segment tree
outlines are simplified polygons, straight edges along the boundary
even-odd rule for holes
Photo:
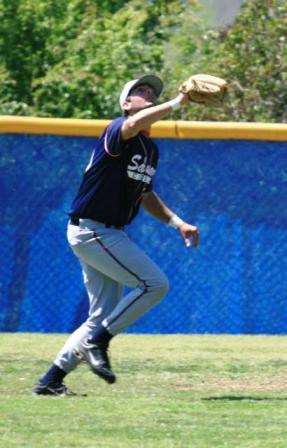
[[[230,105],[226,110],[226,114],[232,119],[239,121],[254,121],[287,122],[287,91],[286,87],[287,55],[287,48],[286,44],[287,38],[287,4],[279,0],[258,1],[251,2],[246,1],[239,17],[234,26],[225,32],[220,38],[223,42],[218,54],[219,66],[223,74],[235,82],[235,88],[231,90],[231,98]]]
[[[205,72],[217,75],[227,79],[230,84],[230,90],[229,97],[224,106],[220,108],[209,108],[193,105],[184,111],[180,111],[180,117],[187,119],[234,121],[287,122],[287,91],[286,87],[287,51],[286,41],[287,37],[287,4],[279,0],[255,0],[244,2],[240,14],[234,24],[229,27],[218,32],[202,28],[202,35],[195,40],[199,45],[188,45],[193,26],[188,16],[182,15],[182,27],[177,31],[180,36],[189,36],[182,40],[182,44],[178,46],[176,41],[171,41],[174,47],[176,43],[178,49],[176,66],[171,75],[178,85],[186,73],[187,60],[193,72]]]
[[[128,2],[117,2],[118,8],[107,2],[108,7],[105,11],[101,2],[79,0],[72,6],[78,10],[74,10],[72,16],[63,27],[63,35],[69,33],[71,27],[75,29],[73,20],[78,22],[78,30],[71,38],[67,38],[65,47],[68,47],[69,51],[43,78],[37,80],[34,85],[35,109],[45,115],[52,116],[95,118],[111,118],[119,112],[119,108],[115,107],[118,103],[118,98],[122,85],[129,79],[143,73],[152,71],[160,72],[164,61],[164,45],[171,35],[173,26],[177,20],[175,12],[182,7],[180,1],[155,0],[147,5],[139,0],[132,0]],[[62,51],[63,57],[66,51]]]
[[[0,35],[0,49],[2,70],[0,70],[0,79],[2,80],[0,92],[5,113],[5,104],[8,109],[11,108],[13,113],[28,113],[28,108],[33,106],[33,83],[35,79],[44,75],[49,69],[49,55],[47,47],[52,32],[56,33],[55,25],[61,16],[63,9],[68,2],[67,0],[63,0],[59,3],[55,0],[40,3],[35,0],[0,0],[0,18],[1,22]]]
[[[174,118],[206,120],[287,122],[287,101],[286,76],[287,54],[287,5],[281,0],[256,0],[244,2],[237,20],[229,28],[218,31],[208,29],[197,0],[152,0],[146,3],[139,0],[124,1],[78,0],[0,0],[0,113],[9,114],[89,118],[112,118],[119,113],[118,98],[122,86],[126,80],[148,72],[157,72],[165,81],[164,99],[174,96],[180,83],[193,73],[207,72],[226,78],[230,83],[230,95],[224,106],[220,108],[210,108],[194,105],[173,114]]]

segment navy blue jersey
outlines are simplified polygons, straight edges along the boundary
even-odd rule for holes
[[[82,183],[70,210],[70,216],[93,219],[111,225],[122,226],[128,224],[134,219],[138,212],[143,194],[152,190],[152,179],[156,170],[159,156],[157,147],[151,139],[142,133],[124,142],[121,137],[121,127],[126,117],[121,117],[112,121],[99,139],[83,177]]]

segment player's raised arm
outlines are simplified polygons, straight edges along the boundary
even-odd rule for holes
[[[195,102],[203,105],[212,106],[216,106],[221,104],[225,96],[228,87],[227,83],[224,79],[205,74],[192,75],[187,81],[181,84],[179,88],[179,94],[173,99],[159,105],[156,104],[157,99],[161,92],[163,87],[162,81],[157,77],[153,75],[148,75],[144,76],[139,79],[130,81],[125,85],[120,97],[120,105],[122,109],[128,117],[123,124],[122,129],[122,139],[127,140],[135,136],[142,130],[149,130],[152,124],[165,117],[172,111],[178,109],[183,104],[187,104],[190,102]]]
[[[171,111],[177,109],[183,104],[188,103],[188,96],[181,92],[176,98],[170,101],[157,105],[157,99],[162,90],[162,83],[160,79],[152,75],[148,75],[139,80],[129,81],[124,88],[121,95],[120,102],[121,107],[127,117],[122,126],[122,136],[123,140],[127,140],[137,135],[140,131],[144,130],[148,131],[153,123],[154,123],[168,115]]]

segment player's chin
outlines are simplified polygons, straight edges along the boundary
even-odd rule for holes
[[[134,109],[134,113],[140,112],[141,111],[152,107],[155,106],[155,103],[151,102],[149,102],[144,105],[140,107],[138,107]]]
[[[155,103],[153,102],[147,102],[145,106],[142,108],[145,109],[155,106]]]

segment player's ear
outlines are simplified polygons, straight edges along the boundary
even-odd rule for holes
[[[130,110],[131,110],[132,106],[130,98],[131,97],[127,97],[123,105],[123,109],[125,113],[125,115],[128,115]]]

